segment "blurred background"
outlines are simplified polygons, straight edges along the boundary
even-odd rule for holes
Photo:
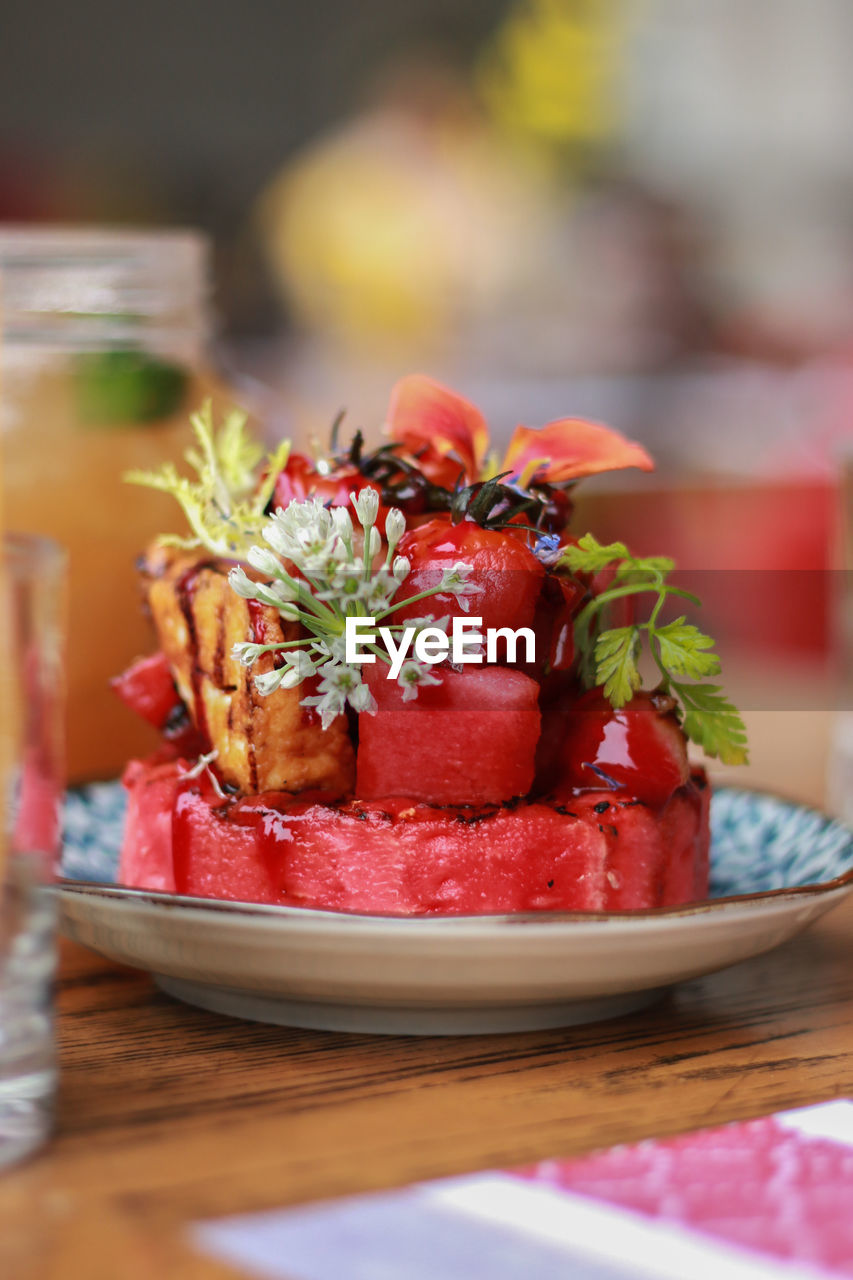
[[[837,651],[842,477],[853,442],[853,9],[848,0],[344,0],[151,1],[132,7],[105,0],[31,0],[6,11],[0,48],[0,222],[201,227],[212,239],[217,364],[275,431],[321,435],[342,405],[354,425],[379,426],[392,382],[404,371],[429,371],[480,403],[499,443],[519,420],[533,426],[570,413],[600,418],[643,441],[660,460],[656,479],[621,476],[589,486],[581,519],[602,534],[628,538],[640,552],[673,550],[687,569],[752,573],[749,586],[733,594],[729,576],[705,586],[716,627],[767,657],[805,655],[817,669]]]

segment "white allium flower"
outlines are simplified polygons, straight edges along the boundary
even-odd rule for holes
[[[350,692],[348,700],[353,709],[359,713],[375,714],[378,709],[376,701],[368,686],[363,682]]]
[[[379,492],[374,488],[367,486],[357,494],[351,493],[350,498],[362,527],[366,529],[376,523],[380,501]]]
[[[246,642],[238,642],[233,645],[231,652],[232,657],[246,667],[251,667],[260,656],[263,651],[262,646]]]
[[[290,502],[286,508],[277,510],[269,519],[263,529],[264,538],[280,556],[293,561],[301,568],[306,555],[316,559],[325,553],[326,557],[330,554],[336,534],[330,513],[316,497],[300,502]]]
[[[318,638],[313,641],[312,648],[321,658],[326,657],[341,663],[345,662],[346,652],[346,644],[344,635],[323,638]],[[325,674],[331,675],[331,665],[327,664],[323,669]]]
[[[255,590],[252,598],[281,612],[284,617],[294,617],[292,606],[298,598],[298,593],[295,588],[286,583],[275,583],[270,586],[255,583]]]
[[[368,558],[371,562],[377,556],[381,548],[382,542],[381,536],[375,525],[370,527],[367,536],[367,552]]]
[[[279,518],[281,513],[277,511],[263,528],[262,535],[269,545],[281,556],[286,559],[292,559],[292,552],[294,548],[294,536],[281,525]]]
[[[330,661],[322,667],[323,676],[318,685],[318,695],[302,699],[302,705],[315,707],[320,715],[322,728],[327,730],[336,718],[343,713],[350,694],[361,686],[361,674],[357,669],[337,661]]]
[[[368,615],[373,616],[380,613],[384,613],[390,606],[399,584],[395,578],[382,568],[367,581],[361,583],[361,598],[364,600]]]
[[[271,549],[258,546],[254,546],[247,552],[247,558],[250,565],[265,576],[272,579],[278,579],[284,570],[280,560]]]
[[[229,584],[238,596],[245,599],[254,599],[257,584],[250,579],[242,567],[238,566],[230,570],[228,577]],[[252,548],[253,551],[258,548]],[[249,554],[251,557],[251,550]]]
[[[278,510],[276,515],[284,526],[295,531],[301,529],[318,532],[321,536],[325,536],[331,529],[331,517],[328,509],[320,498],[314,496],[299,502],[290,502],[286,508]]]
[[[332,603],[338,602],[345,611],[351,601],[362,598],[365,585],[361,569],[355,570],[350,562],[342,566],[336,564],[334,568],[327,576],[327,589],[320,591],[314,591],[316,600]]]
[[[340,538],[347,544],[351,543],[353,534],[353,526],[349,511],[346,507],[339,506],[330,508],[330,514],[335,531]]]
[[[291,689],[300,685],[305,677],[299,673],[297,669],[289,667],[282,668],[283,673],[278,686],[282,689]]]
[[[398,682],[402,688],[402,698],[404,702],[414,700],[417,696],[419,686],[440,685],[442,681],[434,675],[429,664],[422,664],[415,660],[411,660],[404,663],[398,677]]]
[[[482,593],[483,587],[468,580],[473,566],[465,562],[457,562],[450,568],[444,570],[439,587],[440,592],[448,592],[454,596],[462,610],[467,613],[470,609],[470,602],[467,597]]]
[[[263,696],[268,696],[279,688],[285,676],[287,669],[283,667],[266,673],[257,674],[254,679],[255,686],[258,692]]]
[[[440,586],[440,591],[448,591],[457,596],[465,596],[477,594],[483,590],[482,586],[468,580],[473,568],[471,564],[464,562],[456,562],[451,567],[444,570]]]
[[[360,669],[342,662],[337,661],[326,665],[324,669],[324,679],[319,686],[322,691],[323,687],[342,689],[348,691],[360,685],[362,679]]]
[[[301,551],[298,557],[293,557],[294,561],[301,572],[316,579],[323,580],[337,571],[340,563],[334,554],[333,547],[327,543]]]
[[[317,665],[308,652],[302,649],[289,651],[285,656],[286,671],[281,680],[281,688],[293,688],[314,674]]]
[[[406,520],[403,512],[396,508],[391,508],[386,516],[385,525],[385,534],[389,549],[389,553],[392,554],[406,528]]]
[[[299,606],[295,603],[288,603],[280,602],[274,606],[278,609],[282,618],[287,621],[300,621],[302,616]]]
[[[298,592],[295,585],[285,576],[284,580],[268,584],[253,582],[241,567],[236,567],[229,572],[229,583],[237,595],[243,598],[255,600],[284,612],[283,606],[290,604],[298,599]]]
[[[298,584],[291,579],[287,579],[275,582],[267,589],[269,598],[267,602],[279,608],[286,604],[291,604],[299,600]]]
[[[402,583],[410,572],[411,568],[409,560],[402,556],[398,556],[393,559],[392,572],[394,577],[398,583]]]
[[[450,615],[445,615],[437,619],[427,615],[408,619],[406,625],[413,628],[417,631],[427,628],[436,628],[445,631],[449,629],[451,623],[451,619]]]

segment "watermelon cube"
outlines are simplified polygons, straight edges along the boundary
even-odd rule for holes
[[[124,703],[157,729],[163,730],[180,709],[182,705],[165,653],[158,652],[137,660],[120,675],[110,681],[112,689]]]
[[[360,714],[356,793],[361,799],[402,796],[433,805],[499,803],[527,793],[533,781],[536,746],[540,729],[537,682],[522,673],[508,668],[473,666],[462,672],[447,667],[433,668],[442,683],[420,687],[416,700],[403,701],[403,691],[397,682],[386,678],[388,667],[379,663],[366,669],[368,682],[379,706],[376,714]]]

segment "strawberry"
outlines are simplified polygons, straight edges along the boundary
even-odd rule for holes
[[[381,486],[370,480],[355,466],[340,462],[333,463],[328,470],[319,470],[313,461],[301,454],[292,454],[285,467],[277,477],[273,498],[274,507],[284,508],[292,501],[304,501],[311,497],[316,497],[326,505],[349,507],[352,513],[351,493],[357,494],[364,488],[369,486],[381,491]],[[380,532],[384,532],[385,518],[392,503],[380,503],[377,522]]]
[[[315,495],[325,503],[336,506],[348,506],[350,492],[359,489],[363,483],[363,479],[357,467],[342,465],[332,466],[328,471],[320,471],[311,459],[298,453],[291,453],[286,465],[276,478],[273,500],[273,506],[284,508],[292,501],[303,501]]]
[[[461,561],[473,566],[469,580],[481,589],[478,593],[464,598],[465,608],[451,595],[439,594],[400,610],[397,616],[400,621],[428,613],[436,618],[445,615],[482,617],[484,628],[531,627],[545,574],[544,568],[529,549],[521,532],[483,528],[468,517],[454,525],[449,515],[440,515],[402,536],[397,553],[409,560],[412,569],[395,598],[400,602],[438,584],[444,570]]]
[[[557,794],[598,790],[610,786],[652,806],[662,806],[679,786],[687,781],[689,770],[685,737],[675,713],[675,701],[666,694],[639,692],[623,708],[613,709],[600,688],[595,688],[563,710],[565,730],[555,754],[556,778],[554,789]]]

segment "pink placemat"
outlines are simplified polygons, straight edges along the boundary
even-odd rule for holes
[[[853,1101],[842,1100],[668,1139],[621,1146],[580,1158],[548,1160],[532,1166],[422,1184],[393,1192],[199,1224],[193,1233],[197,1248],[267,1280],[482,1280],[557,1280],[627,1280],[628,1276],[675,1280],[746,1280],[853,1276]]]

